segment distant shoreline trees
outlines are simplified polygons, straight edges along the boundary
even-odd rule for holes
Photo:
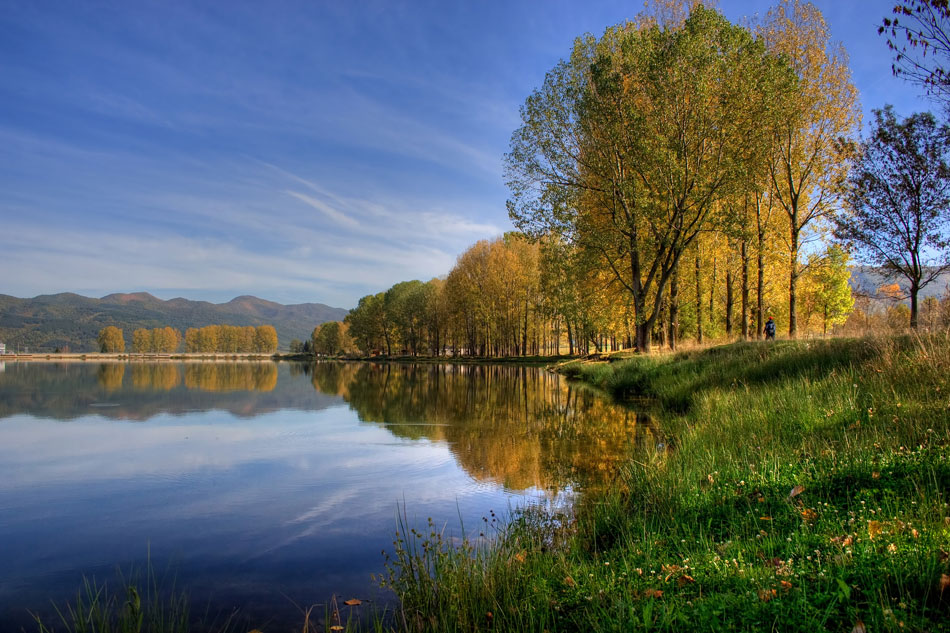
[[[277,351],[278,341],[276,330],[272,325],[249,326],[210,325],[200,328],[187,328],[184,339],[179,331],[170,327],[148,329],[140,327],[133,332],[132,352],[141,354],[150,353],[173,353],[179,350],[183,339],[187,353],[273,353]],[[114,326],[108,326],[100,331],[97,340],[101,352],[118,353],[125,351],[125,343],[122,330]]]
[[[170,327],[147,329],[141,328],[137,329],[133,332],[132,351],[136,353],[171,353],[177,351],[181,343],[182,338],[180,331]]]
[[[125,342],[122,329],[112,326],[107,326],[101,329],[98,335],[97,340],[100,352],[105,353],[122,353],[125,349]]]
[[[270,353],[276,352],[278,345],[278,339],[275,328],[270,325],[250,326],[210,325],[200,328],[190,328],[186,330],[185,339],[186,350],[190,353]]]

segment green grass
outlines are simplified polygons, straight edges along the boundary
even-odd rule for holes
[[[108,584],[86,579],[74,600],[61,606],[53,605],[57,616],[46,620],[34,614],[38,633],[54,633],[61,630],[70,633],[185,633],[191,629],[191,614],[187,597],[176,589],[173,581],[158,577],[149,563],[144,579],[135,571],[127,576],[120,573],[114,585],[120,588],[116,590]],[[231,628],[226,624],[215,629],[224,633]]]
[[[401,529],[386,581],[401,598],[400,629],[411,631],[853,631],[862,622],[868,631],[950,631],[950,342],[945,337],[736,344],[677,355],[641,357],[613,363],[571,363],[561,370],[623,399],[648,399],[667,437],[667,448],[633,456],[611,491],[583,496],[571,517],[551,517],[535,512],[519,513],[492,538],[458,544],[431,527],[418,533]]]

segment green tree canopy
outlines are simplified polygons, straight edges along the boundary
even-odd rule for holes
[[[765,113],[794,79],[789,69],[746,29],[733,25],[715,11],[696,5],[682,24],[662,26],[644,16],[636,23],[610,27],[599,40],[589,36],[576,40],[572,55],[547,74],[543,85],[527,99],[521,110],[523,124],[513,135],[505,166],[510,190],[509,213],[517,227],[535,236],[552,233],[599,259],[616,283],[630,293],[635,308],[638,349],[649,350],[651,333],[662,306],[665,288],[683,253],[719,209],[718,202],[742,183],[744,161],[770,137]]]

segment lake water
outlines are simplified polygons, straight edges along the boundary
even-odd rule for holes
[[[85,577],[114,584],[117,570],[152,568],[188,593],[193,613],[208,613],[206,623],[238,609],[240,621],[270,631],[301,630],[301,607],[354,597],[378,604],[394,598],[376,587],[369,577],[384,570],[381,550],[390,548],[398,513],[403,508],[410,523],[422,525],[430,516],[452,536],[477,537],[486,517],[530,504],[563,505],[586,486],[606,485],[630,451],[657,443],[656,434],[645,418],[543,369],[506,366],[412,365],[357,363],[99,364],[6,363],[0,374],[0,630],[36,630],[27,610],[46,614],[76,594]]]

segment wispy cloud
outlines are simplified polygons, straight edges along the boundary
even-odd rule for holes
[[[335,222],[340,224],[344,224],[355,228],[359,228],[359,223],[352,218],[348,217],[340,211],[334,208],[329,204],[313,197],[296,191],[287,190],[285,193],[294,198],[315,209]]]

